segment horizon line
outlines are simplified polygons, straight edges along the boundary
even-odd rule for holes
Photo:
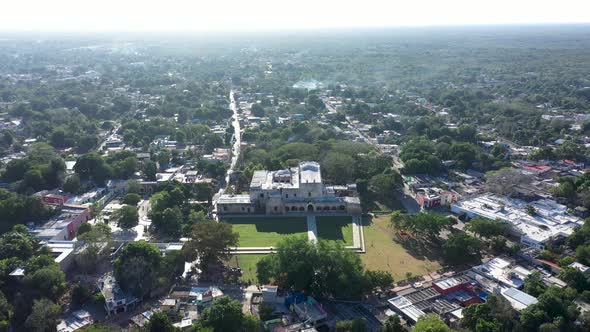
[[[590,26],[590,21],[586,22],[525,22],[503,23],[475,23],[453,24],[428,24],[406,25],[358,26],[307,27],[294,27],[290,28],[286,27],[274,29],[273,28],[239,29],[213,29],[209,30],[197,29],[144,30],[128,30],[122,29],[94,30],[86,30],[52,29],[42,30],[12,29],[0,28],[0,34],[6,33],[19,34],[72,34],[76,35],[93,34],[204,34],[242,34],[255,33],[278,34],[286,32],[315,32],[320,31],[324,32],[337,31],[388,30],[386,29],[396,30],[442,28],[476,28],[489,27],[493,28],[508,27],[532,27],[555,26]]]

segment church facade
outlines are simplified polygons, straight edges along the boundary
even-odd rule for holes
[[[322,181],[321,172],[319,163],[312,161],[300,162],[296,167],[276,171],[260,170],[254,172],[250,186],[250,195],[222,195],[217,202],[217,215],[246,214],[291,215],[314,213],[336,213],[361,214],[360,200],[357,194],[355,185],[337,186],[325,186]]]

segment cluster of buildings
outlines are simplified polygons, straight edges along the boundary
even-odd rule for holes
[[[218,215],[249,214],[282,215],[309,213],[336,213],[361,214],[360,198],[356,195],[356,189],[355,185],[339,186],[327,186],[323,184],[319,163],[311,161],[305,161],[300,163],[295,167],[276,171],[260,170],[254,172],[250,186],[250,193],[246,195],[221,195],[217,202],[216,208]]]
[[[491,194],[486,194],[458,202],[451,205],[451,211],[458,215],[464,215],[470,218],[481,217],[493,220],[498,220],[508,224],[512,235],[519,237],[521,243],[531,247],[542,249],[548,244],[564,239],[573,233],[575,229],[583,224],[583,220],[568,213],[566,206],[549,199],[542,199],[530,202]]]
[[[481,265],[476,266],[467,271],[435,280],[421,288],[411,288],[398,292],[397,296],[388,300],[391,310],[413,325],[421,316],[431,313],[437,314],[452,326],[462,318],[462,312],[465,307],[473,304],[485,302],[491,294],[505,298],[515,310],[520,311],[538,302],[536,298],[522,291],[525,278],[536,269],[517,264],[512,260],[502,257],[496,257]]]
[[[455,185],[454,182],[443,179],[435,179],[425,175],[405,176],[404,181],[420,207],[426,209],[432,209],[438,207],[447,207],[456,202],[460,199],[461,195],[452,189]]]
[[[223,291],[215,286],[201,287],[179,286],[174,286],[167,296],[155,303],[154,307],[131,317],[130,321],[135,327],[142,328],[148,323],[154,312],[162,312],[167,314],[173,322],[173,326],[181,330],[189,328],[197,321],[200,312],[211,305],[213,300],[224,295]],[[131,309],[138,302],[132,302],[126,306],[122,305],[119,310],[123,311]]]

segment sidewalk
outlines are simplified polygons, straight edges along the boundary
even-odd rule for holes
[[[310,242],[317,243],[317,227],[315,215],[308,215],[307,218],[308,239]]]

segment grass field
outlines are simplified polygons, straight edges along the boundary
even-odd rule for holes
[[[307,236],[307,223],[305,218],[282,217],[280,218],[233,218],[223,219],[224,222],[231,223],[234,231],[240,233],[239,244],[240,247],[261,247],[276,246],[281,239],[291,235],[296,235]]]
[[[250,281],[254,284],[258,283],[257,282],[256,269],[256,265],[259,260],[266,255],[258,254],[244,254],[240,255],[235,255],[231,257],[229,264],[232,267],[237,267],[239,266],[242,270],[242,274],[241,281],[245,282]]]
[[[348,216],[343,217],[335,216],[324,216],[322,217],[317,217],[316,219],[318,238],[328,240],[342,241],[346,245],[353,245],[353,238],[352,217]]]
[[[423,275],[437,270],[441,268],[440,263],[435,260],[431,260],[425,257],[412,256],[400,243],[396,242],[394,232],[389,225],[389,216],[384,216],[375,218],[368,222],[364,221],[364,233],[366,248],[366,253],[360,256],[367,269],[376,270],[384,270],[390,272],[395,280],[401,280],[406,278],[406,273],[410,272],[414,275]]]

